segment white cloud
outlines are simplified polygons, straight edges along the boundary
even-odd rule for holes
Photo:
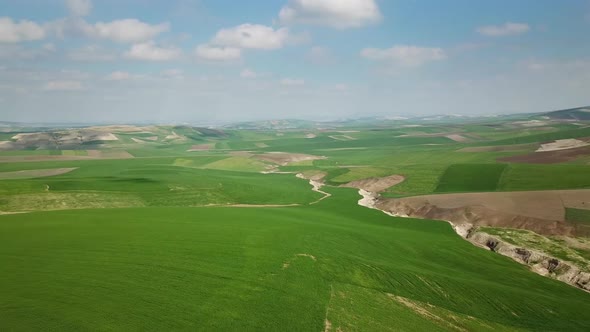
[[[212,44],[230,47],[248,49],[264,49],[266,50],[282,48],[286,43],[289,36],[289,32],[287,28],[280,28],[275,30],[271,27],[255,24],[243,24],[238,26],[218,31],[212,41]]]
[[[247,69],[243,69],[240,74],[240,77],[250,79],[259,77],[258,76],[258,74],[252,70],[245,68]]]
[[[281,86],[282,85],[287,86],[303,86],[305,83],[306,82],[302,79],[295,79],[289,78],[285,78],[280,81]]]
[[[280,10],[279,17],[280,22],[284,24],[294,24],[296,23],[327,26],[340,29],[360,27],[369,24],[379,22],[382,16],[378,7],[374,0],[290,0],[289,3]]]
[[[495,26],[491,25],[489,26],[484,26],[477,28],[477,32],[485,36],[496,37],[505,36],[518,35],[523,34],[529,31],[530,29],[529,25],[522,23],[513,23],[509,22],[502,25]]]
[[[125,57],[130,59],[152,61],[166,61],[175,60],[181,57],[182,53],[181,49],[174,47],[163,47],[157,46],[154,41],[147,41],[149,42],[135,44],[131,46],[130,50],[124,53]]]
[[[71,17],[54,21],[46,25],[46,29],[52,32],[60,38],[65,38],[70,36],[97,39],[105,39],[120,43],[135,43],[150,40],[164,32],[169,31],[170,27],[169,23],[150,24],[134,19],[124,19],[107,22],[98,22],[94,24],[90,24],[83,19],[78,17]]]
[[[46,35],[45,30],[41,26],[34,22],[26,20],[22,20],[17,22],[8,17],[0,17],[0,43],[15,43],[23,41],[30,41],[43,39]]]
[[[198,59],[209,61],[235,61],[241,59],[241,49],[233,47],[219,47],[206,44],[197,46],[195,50],[195,54]]]
[[[128,72],[120,71],[116,71],[111,73],[104,79],[112,81],[119,81],[128,80],[132,78],[132,75]]]
[[[34,45],[12,44],[0,44],[0,59],[8,61],[31,60],[40,60],[46,58],[55,54],[56,50],[55,45],[49,43],[39,46]]]
[[[43,90],[50,91],[77,91],[85,89],[80,81],[64,80],[57,80],[55,81],[50,81],[45,84],[43,88]]]
[[[164,70],[161,74],[164,78],[171,79],[182,79],[184,78],[184,74],[182,70],[178,69],[167,69],[169,70]]]
[[[369,60],[389,62],[400,66],[409,67],[414,67],[422,65],[429,62],[443,60],[447,58],[445,51],[440,48],[428,48],[415,46],[401,45],[397,45],[387,49],[366,48],[361,51],[361,56]]]
[[[98,45],[88,45],[81,48],[70,51],[67,55],[69,59],[74,61],[89,62],[94,62],[111,61],[115,60],[117,56],[112,52],[106,50]]]
[[[99,38],[107,39],[122,43],[135,42],[139,42],[149,40],[164,32],[168,31],[170,27],[168,23],[164,23],[153,25],[148,24],[135,19],[124,19],[120,20],[116,20],[108,23],[99,22],[94,25],[93,33]]]
[[[333,56],[331,52],[328,48],[319,46],[314,46],[306,53],[305,58],[308,61],[314,64],[318,64],[318,65],[330,63],[334,61]]]
[[[89,14],[92,8],[92,2],[89,0],[66,0],[66,5],[71,15],[79,17],[86,16]]]

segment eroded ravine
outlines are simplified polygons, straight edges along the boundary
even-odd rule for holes
[[[506,242],[497,237],[481,231],[476,227],[469,223],[464,222],[457,223],[450,220],[440,219],[436,219],[448,222],[456,233],[464,239],[481,248],[487,249],[500,254],[511,258],[516,261],[529,267],[531,271],[543,276],[558,280],[588,292],[590,292],[590,273],[584,271],[579,267],[572,263],[551,256],[545,253],[520,246],[517,246]],[[411,217],[420,218],[424,218],[424,215],[421,216],[414,207],[404,206],[400,204],[385,204],[379,199],[379,194],[360,189],[359,193],[362,197],[358,202],[359,205],[369,208],[378,210],[390,216],[407,218]],[[437,209],[437,206],[430,206],[427,210]]]

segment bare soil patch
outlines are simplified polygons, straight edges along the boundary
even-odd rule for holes
[[[127,132],[125,133],[132,132],[144,132],[149,129],[151,128],[147,127],[140,127],[132,125],[113,125],[109,126],[100,126],[88,127],[87,129],[106,132]]]
[[[377,177],[358,180],[352,181],[348,183],[341,185],[341,187],[345,187],[361,189],[372,192],[381,192],[387,189],[404,181],[406,179],[400,175],[392,175],[385,177]]]
[[[26,162],[49,161],[64,161],[81,160],[104,159],[129,159],[135,157],[126,151],[87,150],[87,156],[79,156],[57,155],[40,155],[18,156],[0,156],[0,163],[15,162]]]
[[[469,147],[463,148],[456,151],[458,152],[502,152],[517,151],[536,148],[539,146],[536,142],[532,144],[519,144],[511,145],[491,146]]]
[[[575,226],[565,221],[565,207],[587,207],[590,203],[590,189],[572,190],[534,191],[446,194],[417,196],[398,199],[389,199],[379,198],[375,204],[377,208],[395,215],[450,221],[455,225],[469,224],[475,226],[484,226],[508,228],[525,229],[544,235],[558,235],[573,236],[578,235]]]
[[[135,138],[131,138],[135,143],[142,144],[146,143],[146,142],[140,139]]]
[[[46,169],[26,170],[7,172],[0,172],[0,180],[9,179],[20,179],[33,178],[46,177],[58,175],[67,173],[77,169],[76,167],[74,168],[66,168]]]
[[[585,156],[590,155],[590,146],[583,146],[585,147],[574,148],[563,150],[550,151],[542,152],[537,152],[521,155],[499,158],[498,161],[505,162],[523,163],[542,164],[551,164],[565,162],[573,160],[581,156]]]
[[[456,142],[465,142],[469,141],[469,139],[461,135],[457,134],[453,134],[444,136]]]
[[[26,162],[49,161],[53,161],[74,160],[87,160],[92,158],[84,156],[73,156],[53,155],[41,156],[35,155],[37,156],[0,156],[0,163],[15,162]]]
[[[337,151],[354,150],[365,150],[368,148],[366,147],[350,147],[346,148],[336,148],[322,149],[318,149],[318,151]]]
[[[273,208],[280,207],[286,207],[299,206],[299,204],[232,204],[228,205],[220,205],[218,206],[228,207],[247,208],[252,208],[269,207]]]
[[[562,150],[577,148],[590,145],[588,142],[576,139],[563,139],[561,140],[557,140],[553,142],[541,144],[541,146],[535,152],[542,152]]]
[[[264,161],[270,162],[284,166],[290,164],[288,163],[297,162],[311,160],[315,160],[326,159],[326,156],[318,156],[305,154],[295,153],[273,152],[263,154],[255,155],[255,158]]]
[[[210,150],[215,146],[212,144],[200,144],[196,145],[192,145],[191,148],[187,150],[188,152],[201,151],[206,151]]]
[[[178,135],[176,132],[172,131],[171,134],[166,136],[165,139],[168,140],[184,140],[187,138],[181,135]]]
[[[516,121],[511,123],[514,125],[515,125],[523,127],[534,127],[545,126],[549,124],[550,123],[546,121],[536,120],[530,120],[526,121]]]

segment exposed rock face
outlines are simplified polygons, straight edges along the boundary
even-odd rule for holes
[[[577,267],[571,263],[554,258],[539,252],[516,246],[501,240],[489,234],[477,231],[472,231],[466,239],[478,246],[484,246],[495,252],[511,258],[516,261],[529,266],[534,272],[569,284],[590,292],[590,273],[582,271]]]

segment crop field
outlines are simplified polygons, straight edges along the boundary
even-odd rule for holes
[[[499,159],[534,152],[541,140],[583,135],[585,129],[573,129],[570,124],[552,123],[552,132],[525,131],[511,118],[503,122],[497,119],[464,124],[352,123],[316,126],[306,122],[279,122],[281,129],[272,129],[272,122],[244,123],[221,129],[184,126],[114,126],[92,129],[110,140],[92,142],[92,148],[70,144],[65,150],[51,149],[31,138],[23,147],[0,150],[0,326],[0,330],[119,331],[139,330],[294,331],[589,331],[590,293],[557,280],[541,276],[510,258],[476,246],[461,238],[446,221],[394,217],[358,204],[361,197],[356,189],[339,187],[351,181],[372,180],[399,174],[403,180],[379,193],[380,198],[411,198],[431,194],[590,189],[590,167],[582,156],[556,164],[510,163]],[[562,206],[564,223],[575,229],[567,234],[540,235],[529,230],[482,226],[480,230],[512,244],[541,251],[588,269],[590,203],[568,196],[572,205]],[[16,133],[0,137],[9,141]]]
[[[439,181],[436,192],[449,192],[472,191],[495,191],[499,181],[506,167],[504,164],[454,164],[447,168]]]
[[[397,219],[356,206],[354,191],[341,189],[332,191],[339,199],[327,200],[312,207],[265,208],[165,208],[82,210],[31,213],[3,216],[0,223],[1,255],[5,266],[0,273],[3,313],[2,326],[6,329],[166,329],[280,329],[288,326],[296,330],[322,330],[326,320],[343,329],[355,329],[358,315],[367,329],[402,326],[415,321],[424,328],[455,328],[505,330],[522,328],[580,330],[587,326],[586,314],[590,308],[589,295],[555,281],[535,275],[507,259],[476,248],[458,238],[447,224],[440,222]],[[441,320],[429,321],[416,306]],[[372,298],[384,305],[376,311]]]

